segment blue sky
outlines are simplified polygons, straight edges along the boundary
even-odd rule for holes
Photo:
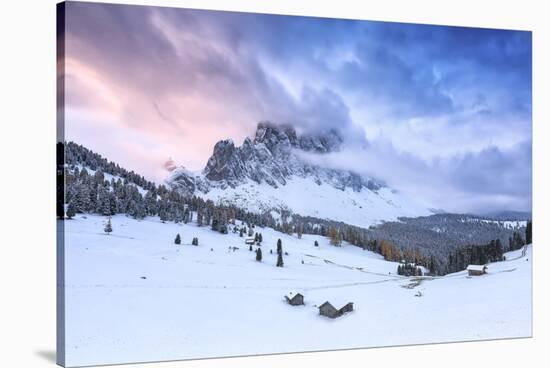
[[[298,17],[102,4],[68,3],[66,37],[67,138],[77,141],[157,181],[163,179],[162,163],[169,157],[192,169],[202,169],[216,140],[230,137],[239,143],[254,131],[257,121],[264,120],[295,125],[299,131],[314,133],[334,128],[340,130],[350,141],[348,149],[323,160],[333,166],[353,169],[379,178],[396,188],[438,207],[452,211],[531,210],[531,103],[531,32]]]

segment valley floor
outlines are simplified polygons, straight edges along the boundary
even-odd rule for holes
[[[324,237],[307,235],[300,239],[267,228],[255,229],[263,234],[263,262],[258,262],[238,234],[223,235],[193,224],[162,223],[155,217],[139,221],[120,215],[112,217],[113,233],[107,236],[103,231],[106,218],[93,215],[79,216],[65,222],[66,364],[70,366],[244,355],[489,339],[531,336],[531,246],[524,257],[520,251],[507,253],[507,261],[490,264],[487,275],[469,278],[465,271],[437,278],[428,277],[416,280],[396,275],[397,264],[383,260],[381,256],[344,243],[341,248],[332,247]],[[338,308],[349,302],[354,302],[355,311],[333,320],[319,315],[317,306],[328,300]],[[293,307],[285,302],[284,295],[293,289],[305,295],[305,305]],[[275,267],[277,238],[283,240],[284,268]],[[177,232],[182,236],[182,245],[173,244]],[[191,246],[192,237],[199,237],[199,246]],[[313,246],[316,239],[320,247]]]

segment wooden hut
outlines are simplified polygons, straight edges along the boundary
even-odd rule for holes
[[[289,292],[289,293],[285,295],[285,298],[288,303],[289,304],[295,306],[300,305],[304,305],[304,297],[302,294],[295,292]]]
[[[250,245],[254,245],[256,243],[254,238],[253,237],[249,237],[245,239],[245,244]]]
[[[353,303],[351,302],[349,302],[338,311],[342,314],[341,315],[347,312],[349,312],[353,311]]]
[[[339,316],[338,314],[338,310],[327,301],[326,302],[322,304],[319,308],[319,314],[330,318],[335,318]]]
[[[348,312],[354,311],[353,310],[353,303],[351,302],[348,303],[341,308],[337,309],[328,301],[324,303],[319,307],[319,314],[331,318],[335,318],[339,317]]]
[[[480,276],[486,273],[487,267],[488,266],[482,265],[468,265],[467,269],[469,277],[470,276]]]

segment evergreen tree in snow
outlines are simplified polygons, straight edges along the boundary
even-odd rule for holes
[[[176,236],[175,241],[174,239],[174,243],[178,245],[181,244],[181,238],[179,232]]]
[[[160,210],[159,215],[159,217],[162,223],[165,223],[168,219],[167,212],[164,210]]]
[[[192,245],[197,246],[199,245],[199,241],[197,237],[194,237],[192,240]]]
[[[256,261],[261,262],[262,260],[262,253],[261,248],[258,248],[256,251]]]
[[[277,244],[277,254],[282,254],[282,243],[281,239],[278,239]]]
[[[283,267],[284,265],[282,254],[283,253],[279,253],[278,255],[277,262],[276,266],[279,267]]]
[[[76,204],[77,212],[81,213],[85,213],[89,212],[91,208],[90,201],[90,192],[87,184],[83,183],[78,184],[77,189],[77,197]],[[82,172],[86,172],[83,168]]]
[[[244,230],[242,227],[239,232],[239,236],[242,237],[243,237]]]
[[[109,217],[107,222],[104,228],[104,232],[108,234],[109,236],[110,234],[113,230],[111,222],[111,218]]]
[[[319,246],[318,242],[316,239],[314,242],[314,246],[317,247]]]
[[[258,243],[262,244],[261,243],[263,242],[263,238],[262,233],[259,233],[258,236]]]
[[[75,209],[74,201],[70,201],[68,205],[66,213],[66,217],[69,219],[71,219],[75,216],[76,212],[76,207]]]
[[[108,188],[104,186],[101,186],[98,191],[96,205],[96,212],[102,215],[108,216],[111,215],[111,206],[109,192]]]

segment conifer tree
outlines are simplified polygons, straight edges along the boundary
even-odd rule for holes
[[[258,248],[256,251],[256,261],[261,262],[262,260],[262,253],[261,248]]]
[[[279,267],[283,267],[284,265],[282,254],[283,253],[279,253],[278,255],[277,262],[276,266]]]
[[[176,236],[175,241],[174,239],[174,243],[178,245],[181,244],[181,238],[179,232]]]
[[[108,234],[106,235],[110,235],[110,234],[113,230],[111,222],[111,218],[109,217],[107,222],[104,228],[104,232]]]
[[[277,244],[277,254],[282,254],[282,243],[281,239],[278,239]]]
[[[319,246],[318,242],[316,239],[314,242],[314,246],[317,247]]]
[[[69,219],[71,219],[75,216],[76,212],[75,205],[74,206],[74,201],[70,201],[68,205],[66,213],[66,217]]]

